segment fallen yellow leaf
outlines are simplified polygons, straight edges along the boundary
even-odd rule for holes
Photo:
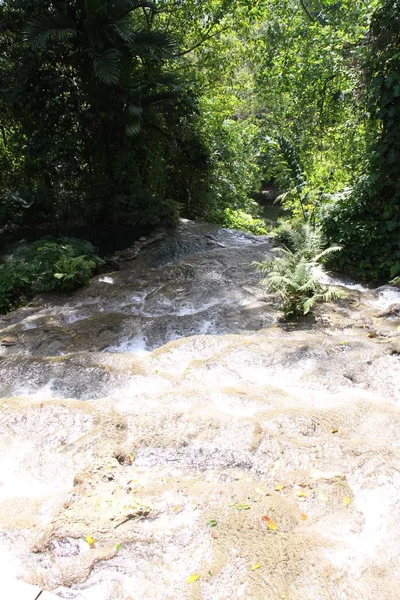
[[[86,541],[91,548],[93,548],[95,544],[95,540],[92,536],[88,535],[86,537]]]
[[[306,514],[301,514],[300,517],[302,520],[307,520],[308,518]]]
[[[253,571],[254,571],[260,568],[261,566],[261,564],[257,564],[259,563],[256,564],[251,567],[252,572]]]
[[[285,486],[281,484],[277,485],[274,488],[275,491],[282,491],[280,490],[284,489]]]
[[[338,428],[337,427],[333,427],[332,430],[332,434],[334,434],[338,432]]]
[[[278,529],[278,528],[277,524],[268,517],[267,516],[263,516],[262,519],[265,523],[267,528],[273,531],[277,531]]]
[[[186,581],[188,584],[192,583],[196,581],[200,578],[200,575],[196,574],[191,574]]]
[[[308,495],[306,492],[300,490],[299,489],[296,493],[297,496],[301,498],[305,498],[309,496]]]
[[[345,497],[343,501],[344,506],[348,506],[350,504],[351,500],[349,497]]]

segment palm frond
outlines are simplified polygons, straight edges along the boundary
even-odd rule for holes
[[[133,28],[132,21],[127,18],[122,18],[117,21],[113,24],[113,28],[121,39],[128,45],[134,44],[136,32]]]
[[[101,82],[107,85],[116,85],[120,83],[122,71],[120,62],[121,54],[116,48],[111,48],[101,54],[91,51],[90,55],[93,60],[94,74]]]
[[[133,117],[139,117],[142,115],[143,111],[142,107],[136,105],[130,104],[127,109],[129,115]]]
[[[127,125],[126,132],[127,137],[132,137],[138,134],[141,130],[141,122],[138,118],[137,120],[131,122]]]
[[[172,36],[166,32],[158,31],[139,31],[134,33],[134,38],[129,43],[129,48],[139,56],[147,56],[159,60],[172,57],[176,49],[176,44]]]
[[[72,23],[67,16],[61,14],[53,15],[40,14],[38,15],[32,15],[27,21],[23,32],[23,36],[26,41],[30,43],[31,47],[35,50],[45,48],[50,40],[56,40],[64,42],[70,38],[76,36],[77,32]]]
[[[156,8],[155,2],[148,0],[108,0],[106,7],[107,12],[110,16],[114,18],[119,19],[123,17],[140,8]]]

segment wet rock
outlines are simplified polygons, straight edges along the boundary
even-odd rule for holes
[[[346,301],[318,306],[314,318],[278,323],[274,299],[261,290],[251,262],[271,255],[271,241],[205,224],[182,223],[175,232],[134,245],[141,250],[135,261],[122,261],[109,286],[95,277],[87,287],[67,297],[43,296],[27,311],[18,311],[2,323],[1,337],[16,337],[19,343],[5,348],[0,363],[0,554],[15,557],[26,580],[71,598],[90,597],[129,600],[133,591],[138,600],[188,600],[195,594],[201,600],[277,598],[391,600],[399,595],[399,474],[400,416],[398,405],[400,374],[400,338],[396,323],[381,312],[375,291],[351,293]],[[191,573],[202,575],[196,588],[185,583]],[[266,527],[267,519],[276,524],[276,531]]]
[[[2,337],[0,342],[1,346],[8,347],[14,346],[14,345],[18,344],[18,338],[15,336],[6,336]]]

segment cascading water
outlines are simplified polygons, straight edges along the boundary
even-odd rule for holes
[[[274,298],[264,294],[252,263],[272,255],[270,239],[183,221],[177,231],[154,237],[135,259],[122,264],[122,269],[93,279],[89,286],[67,298],[46,296],[2,319],[0,370],[0,557],[3,567],[2,590],[16,577],[66,598],[85,600],[134,600],[322,599],[391,600],[400,596],[400,502],[400,336],[398,329],[400,295],[396,289],[350,289],[349,299],[319,307],[315,319],[297,326],[280,324]]]

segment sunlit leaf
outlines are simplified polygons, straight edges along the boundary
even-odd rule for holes
[[[345,497],[343,501],[344,506],[348,506],[351,502],[351,499],[349,497]]]
[[[280,485],[276,485],[274,488],[275,491],[280,491],[286,487],[282,484],[278,484]]]
[[[92,548],[93,548],[95,544],[95,540],[92,536],[88,535],[87,535],[85,539],[86,539],[87,544]]]
[[[135,457],[133,453],[130,453],[129,456],[129,461],[131,465],[134,461]]]
[[[273,531],[277,531],[278,529],[278,525],[267,516],[263,516],[262,519],[264,521],[267,528]]]
[[[299,489],[296,493],[297,496],[301,498],[305,498],[309,496],[308,495],[306,492],[300,490]]]
[[[196,581],[200,578],[200,575],[196,574],[191,574],[186,581],[186,583],[190,584]]]
[[[121,544],[122,543],[117,543],[115,546],[115,550],[118,552],[120,550]]]
[[[258,563],[254,565],[251,567],[252,572],[253,571],[254,571],[260,568],[261,568],[261,564]]]
[[[217,525],[217,520],[213,519],[211,520],[206,524],[210,527],[216,527]]]
[[[238,510],[248,510],[250,509],[250,505],[246,504],[236,504],[235,507]]]

